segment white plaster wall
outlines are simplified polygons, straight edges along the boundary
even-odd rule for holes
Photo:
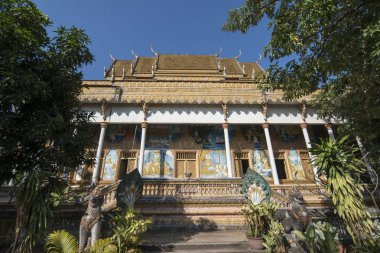
[[[306,122],[309,124],[323,124],[326,122],[323,119],[319,118],[318,117],[317,110],[313,108],[307,108],[306,115]]]
[[[264,117],[261,111],[261,107],[257,106],[253,106],[249,105],[250,106],[230,106],[228,109],[229,114],[228,115],[228,122],[232,124],[260,124],[264,122]]]
[[[165,124],[219,124],[223,123],[224,119],[221,106],[193,106],[189,107],[183,106],[149,106],[147,118],[148,123]],[[232,124],[260,124],[264,122],[264,117],[261,111],[261,107],[249,105],[247,106],[228,106],[228,121]],[[140,106],[109,106],[107,109],[107,121],[113,123],[129,123],[131,124],[143,122],[143,113]],[[300,109],[294,106],[275,106],[269,107],[268,120],[269,124],[298,124],[302,123],[302,119]],[[96,105],[86,105],[81,108],[85,111],[90,111],[94,112],[93,122],[102,122],[101,107]],[[306,122],[310,124],[324,124],[323,120],[318,118],[316,110],[312,108],[307,108]]]
[[[302,121],[300,110],[298,107],[283,106],[283,107],[276,106],[276,107],[272,106],[268,106],[269,110],[268,115],[268,122],[271,124],[300,124]]]

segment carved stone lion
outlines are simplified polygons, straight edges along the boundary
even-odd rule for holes
[[[278,213],[277,216],[281,221],[283,226],[286,233],[290,233],[293,229],[294,230],[304,231],[311,222],[311,215],[305,206],[304,199],[302,194],[298,188],[293,188],[289,193],[287,197],[291,208],[288,210],[284,210]]]
[[[96,241],[100,237],[101,225],[101,217],[102,219],[101,207],[103,203],[103,197],[100,193],[97,187],[91,193],[89,199],[88,207],[85,213],[82,217],[80,225],[79,238],[79,252],[83,252],[88,245],[88,237],[91,236],[91,245],[94,245]]]

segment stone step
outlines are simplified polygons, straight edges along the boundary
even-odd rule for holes
[[[244,232],[239,230],[227,230],[205,231],[174,230],[173,230],[154,230],[143,236],[146,241],[141,247],[143,251],[148,253],[163,252],[171,252],[184,253],[188,252],[197,253],[238,253],[253,252],[249,248]]]

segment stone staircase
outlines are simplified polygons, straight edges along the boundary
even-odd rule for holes
[[[171,252],[184,253],[188,252],[197,253],[237,253],[254,252],[250,250],[246,240],[244,232],[237,230],[220,230],[212,231],[168,230],[164,231],[160,230],[152,231],[146,234],[144,239],[147,241],[141,246],[143,252],[149,253],[160,252]]]

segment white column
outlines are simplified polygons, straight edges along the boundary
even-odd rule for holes
[[[226,152],[227,167],[228,173],[228,177],[231,178],[232,178],[234,173],[233,174],[233,169],[231,157],[231,153],[229,141],[228,124],[229,123],[224,123],[222,124],[224,131],[225,144]]]
[[[138,170],[141,176],[142,176],[143,164],[144,158],[145,142],[146,138],[146,134],[147,126],[148,126],[147,122],[143,122],[142,124],[141,122],[141,127],[142,131],[141,138],[140,149],[138,165]]]
[[[307,149],[308,149],[312,148],[308,132],[307,128],[307,124],[305,123],[301,123],[300,126],[302,130],[306,145]],[[311,164],[315,178],[316,182],[318,183],[320,182],[319,179],[317,172],[317,168],[313,165],[313,157],[309,150],[308,152],[309,156],[309,157],[311,161]]]
[[[269,159],[272,172],[272,175],[274,182],[275,185],[280,185],[276,166],[275,161],[273,150],[272,146],[271,141],[269,130],[269,123],[263,123],[262,126],[264,130],[267,146],[269,155]]]
[[[331,123],[327,123],[326,122],[325,127],[327,130],[329,135],[334,142],[335,142],[336,139],[335,138],[334,132],[333,132]]]
[[[378,183],[377,182],[377,176],[375,172],[372,168],[368,159],[366,149],[365,151],[364,145],[363,145],[359,136],[356,136],[356,140],[361,152],[361,153],[363,157],[363,161],[365,162],[368,174],[370,175],[371,182],[374,184]]]
[[[98,145],[95,162],[95,169],[94,169],[92,178],[91,185],[96,185],[98,182],[99,177],[100,173],[100,168],[101,166],[100,161],[103,149],[104,141],[107,126],[107,122],[103,122],[100,124],[101,128],[100,135]]]

